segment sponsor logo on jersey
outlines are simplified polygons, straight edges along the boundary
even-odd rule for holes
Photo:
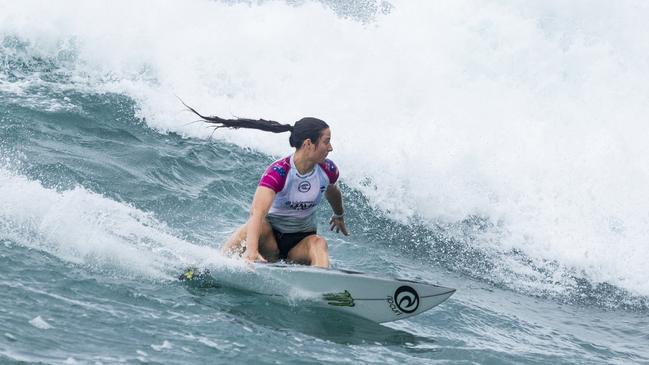
[[[309,181],[304,181],[298,184],[298,191],[304,193],[309,191],[311,187],[311,185]]]
[[[316,206],[316,203],[312,201],[297,201],[293,202],[291,201],[287,201],[286,203],[285,201],[285,206],[291,209],[296,210],[306,210],[315,206]]]

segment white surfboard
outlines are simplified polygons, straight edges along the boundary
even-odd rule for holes
[[[328,308],[364,318],[379,323],[394,321],[416,315],[435,307],[447,299],[454,293],[455,289],[440,286],[428,283],[397,279],[378,277],[359,272],[345,270],[316,268],[302,265],[272,264],[250,264],[248,270],[230,270],[214,272],[208,277],[221,285],[293,301],[305,302],[309,305]],[[198,276],[207,277],[203,274]]]

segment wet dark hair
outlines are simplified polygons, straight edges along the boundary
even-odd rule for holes
[[[289,140],[290,146],[298,149],[302,147],[302,145],[306,139],[310,139],[312,143],[317,144],[323,130],[329,128],[326,122],[316,118],[310,117],[305,117],[296,122],[293,127]]]
[[[214,130],[221,128],[228,128],[237,129],[241,128],[254,129],[276,133],[280,133],[290,131],[289,143],[292,147],[301,148],[305,140],[309,139],[315,144],[317,143],[323,130],[329,128],[326,122],[316,118],[310,117],[302,118],[293,125],[280,123],[272,120],[239,118],[231,119],[224,119],[217,116],[203,116],[194,109],[180,100],[188,109],[201,118],[203,122],[210,124]]]

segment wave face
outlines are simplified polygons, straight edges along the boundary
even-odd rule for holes
[[[646,338],[649,285],[646,281],[649,191],[649,131],[641,121],[649,119],[649,57],[646,52],[648,4],[631,1],[618,4],[548,1],[537,4],[515,2],[313,1],[68,1],[52,6],[41,1],[0,2],[0,284],[1,362],[87,363],[144,362],[176,363],[261,362],[257,349],[269,349],[263,360],[293,363],[464,363],[469,359],[499,363],[647,363]],[[245,219],[259,175],[270,162],[289,153],[287,135],[207,128],[182,106],[176,96],[206,114],[270,119],[288,123],[309,115],[322,118],[332,126],[334,151],[330,156],[341,168],[347,220],[353,236],[341,237],[326,231],[327,204],[320,207],[320,232],[327,237],[334,266],[436,282],[459,289],[440,309],[387,326],[371,326],[300,306],[300,293],[287,293],[289,305],[271,305],[263,298],[221,288],[185,288],[174,280],[186,266],[208,267],[216,275],[246,269],[241,262],[220,257],[218,246]]]
[[[60,301],[62,314],[71,304],[108,311],[118,329],[123,312],[145,330],[187,293],[170,284],[187,264],[239,270],[241,265],[219,256],[218,246],[245,218],[261,171],[275,158],[289,154],[288,136],[245,130],[213,130],[198,122],[181,104],[178,97],[204,114],[268,119],[289,123],[310,115],[326,120],[332,128],[333,159],[341,169],[347,219],[353,235],[342,239],[325,231],[326,205],[319,211],[335,265],[420,279],[449,281],[460,289],[450,302],[453,314],[411,322],[426,339],[442,335],[441,343],[468,343],[468,348],[439,359],[464,361],[476,352],[517,363],[606,363],[606,357],[642,362],[649,357],[639,346],[615,345],[619,337],[634,345],[647,324],[642,317],[649,307],[649,283],[646,279],[649,229],[649,128],[649,57],[645,47],[649,34],[649,4],[638,1],[620,3],[547,1],[535,4],[517,2],[313,1],[66,1],[53,7],[36,0],[0,1],[0,264],[7,279],[0,284],[13,294],[2,298],[0,307],[16,306],[11,298]],[[229,334],[261,328],[269,336],[278,336],[257,314],[269,309],[240,310],[253,301],[235,293],[221,293],[198,307],[192,302],[182,309],[191,317],[162,323],[160,327],[194,326],[210,307]],[[145,349],[128,344],[140,341],[134,336],[120,345],[141,357],[86,358],[81,361],[145,361],[150,351],[178,350],[172,362],[185,363],[189,352],[174,344],[176,334],[146,332],[154,340],[168,338]],[[62,362],[72,359],[28,356],[35,348],[11,351],[20,342],[21,321],[0,339],[0,360]],[[205,326],[205,336],[183,334],[188,350],[197,339],[211,349],[240,349],[237,340]],[[378,353],[388,359],[417,364],[418,348],[394,350],[385,345]],[[34,316],[24,308],[30,326],[45,331],[63,327],[55,314]],[[359,355],[337,347],[339,358],[366,361],[376,355],[366,347]],[[593,327],[570,324],[582,305],[588,308]],[[145,293],[149,314],[130,312],[137,292]],[[304,333],[314,332],[285,308],[279,315]],[[483,334],[505,317],[501,337],[485,343]],[[404,333],[378,331],[377,342],[391,344]],[[518,340],[510,332],[530,340],[528,352],[514,352]],[[85,279],[76,293],[47,279],[49,274],[74,287]],[[442,332],[446,320],[456,323],[461,335]],[[86,289],[95,294],[92,306],[76,296]],[[116,286],[121,296],[111,310],[109,293]],[[604,347],[574,352],[574,348],[588,348],[604,337]],[[254,318],[264,323],[239,325],[239,317]],[[314,347],[313,362],[331,357]],[[550,327],[561,335],[549,341],[543,329]],[[14,323],[8,312],[0,311],[2,323]],[[555,354],[538,355],[542,348],[559,348]],[[318,332],[315,336],[337,342],[338,337]],[[25,280],[21,273],[43,277],[40,281]],[[617,329],[617,321],[640,324]],[[284,354],[298,363],[304,354]],[[259,338],[242,346],[264,346]],[[539,325],[537,332],[517,317]],[[223,345],[210,340],[215,337],[228,339]],[[79,334],[90,327],[80,321]],[[614,310],[610,318],[598,310]],[[320,314],[302,314],[314,321]],[[556,303],[576,305],[555,309]]]
[[[206,113],[267,118],[290,122],[308,114],[320,117],[332,124],[335,151],[332,156],[342,168],[345,184],[359,191],[391,220],[437,231],[443,226],[451,240],[467,240],[461,228],[467,219],[480,219],[486,227],[470,238],[470,246],[496,253],[508,274],[492,273],[494,281],[504,283],[524,277],[511,285],[534,292],[540,282],[560,288],[572,287],[561,277],[583,278],[595,283],[608,283],[639,296],[649,296],[643,265],[647,259],[649,152],[646,142],[649,132],[643,125],[649,114],[647,56],[642,47],[648,29],[637,22],[649,13],[646,3],[629,2],[626,6],[553,2],[532,5],[509,2],[494,4],[461,1],[448,4],[393,2],[346,10],[346,17],[330,10],[342,8],[340,3],[305,3],[298,6],[274,1],[257,4],[196,1],[158,5],[154,2],[70,2],[51,9],[26,0],[0,15],[3,59],[2,90],[15,98],[49,111],[71,107],[38,94],[38,89],[49,83],[54,90],[125,94],[136,101],[138,115],[154,130],[207,139],[213,131],[192,122],[193,116],[183,111],[175,95]],[[213,137],[277,156],[287,152],[286,136],[265,135],[248,131],[218,131]],[[534,270],[516,258],[518,252],[533,263]],[[147,14],[155,7],[156,17]]]

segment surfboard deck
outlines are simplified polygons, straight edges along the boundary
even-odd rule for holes
[[[370,274],[348,270],[315,268],[310,266],[276,263],[253,263],[243,270],[227,270],[216,272],[190,269],[178,278],[184,281],[198,283],[206,283],[225,286],[279,298],[312,306],[321,307],[343,312],[375,322],[382,323],[403,319],[422,313],[442,303],[454,293],[455,289],[429,283],[375,276]]]

